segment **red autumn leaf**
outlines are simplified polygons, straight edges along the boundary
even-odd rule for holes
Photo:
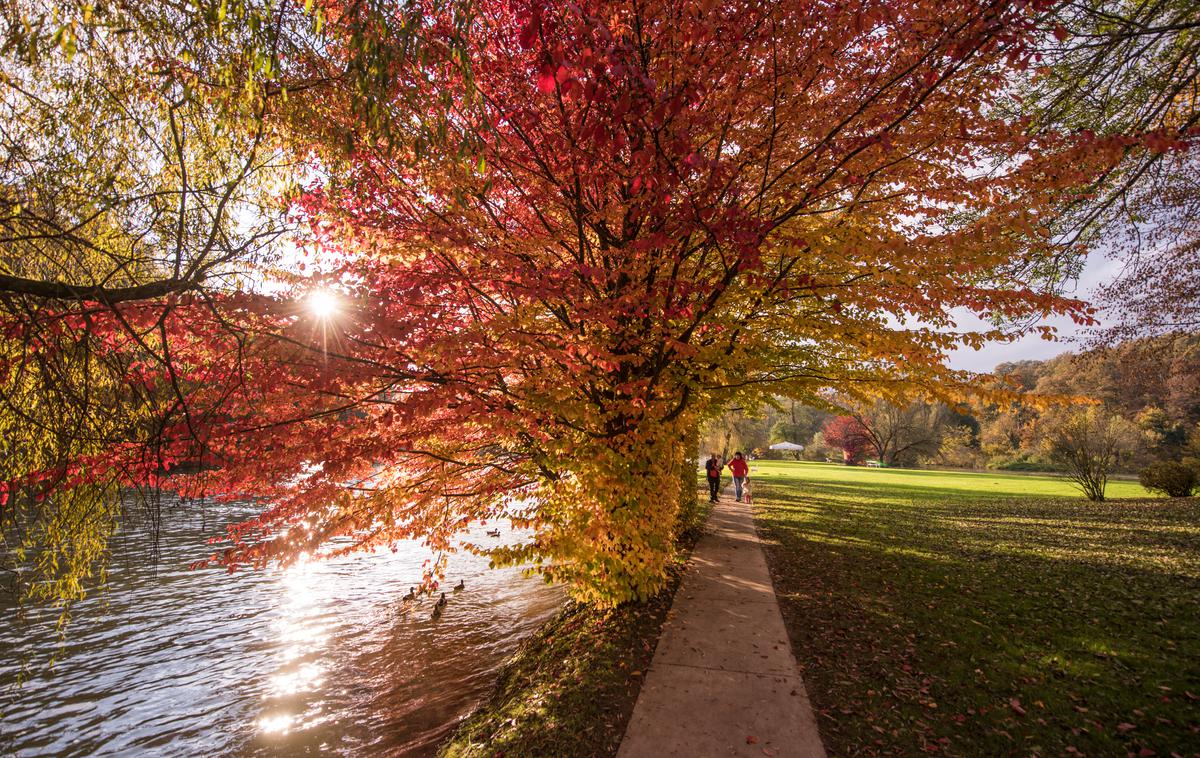
[[[537,36],[538,32],[536,24],[536,20],[531,20],[526,26],[522,28],[519,37],[519,42],[522,48],[527,50],[533,48],[537,40]]]
[[[537,80],[537,86],[540,91],[547,94],[554,92],[556,87],[556,69],[552,64],[546,63],[540,68]]]

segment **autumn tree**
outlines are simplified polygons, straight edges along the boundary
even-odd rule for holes
[[[1130,421],[1094,406],[1082,409],[1065,410],[1047,416],[1043,421],[1047,428],[1043,441],[1049,458],[1065,467],[1068,476],[1090,501],[1103,501],[1108,477],[1120,458],[1136,444],[1137,429]]]
[[[1125,263],[1118,278],[1097,293],[1115,323],[1098,337],[1108,345],[1135,336],[1200,328],[1200,237],[1193,222],[1200,204],[1196,154],[1186,146],[1195,142],[1200,118],[1200,11],[1190,0],[1122,2],[1118,0],[1087,0],[1055,4],[1039,22],[1050,34],[1042,51],[1042,76],[1028,88],[1024,102],[1038,122],[1103,134],[1141,134],[1160,142],[1166,149],[1140,153],[1111,168],[1093,192],[1081,197],[1068,217],[1070,233],[1104,242],[1110,256]]]
[[[822,440],[825,445],[841,450],[843,458],[843,462],[847,465],[855,465],[862,459],[863,455],[870,447],[870,440],[869,433],[855,416],[844,415],[832,418],[826,422],[821,431]]]
[[[935,454],[941,446],[943,432],[949,424],[952,414],[944,405],[924,402],[917,400],[902,405],[885,401],[877,402],[866,408],[855,408],[851,414],[858,422],[866,437],[868,445],[882,464],[891,466],[903,463],[915,463],[918,458]]]
[[[171,308],[121,307],[96,330],[109,334],[121,324],[169,336],[170,359],[137,366],[139,384],[178,391],[182,411],[154,437],[162,462],[182,461],[197,441],[223,463],[219,470],[170,483],[189,495],[254,496],[268,505],[260,518],[233,528],[212,561],[234,566],[365,549],[416,536],[440,552],[472,521],[507,516],[532,530],[527,541],[491,551],[498,563],[528,561],[583,599],[606,603],[646,597],[661,587],[673,550],[679,503],[694,496],[684,477],[698,424],[725,409],[776,392],[815,403],[829,387],[857,398],[897,399],[916,388],[947,398],[988,389],[944,364],[949,347],[1019,336],[1033,318],[1066,313],[1086,323],[1088,306],[1060,295],[1063,262],[1075,253],[1058,233],[1065,211],[1127,157],[1174,147],[1147,135],[1097,135],[1034,125],[1013,110],[1043,35],[1044,4],[864,0],[834,7],[793,3],[482,3],[467,17],[451,6],[381,9],[369,4],[317,3],[330,26],[356,30],[344,43],[297,49],[281,70],[307,72],[330,85],[286,112],[287,144],[314,161],[295,211],[315,275],[280,296],[231,292],[172,301]],[[399,29],[419,28],[422,54],[365,67],[373,94],[365,110],[359,78],[316,74],[357,70],[361,50],[393,50]],[[153,480],[158,469],[126,466],[136,444],[88,459],[88,472],[127,470],[132,479]],[[964,308],[996,324],[981,332],[954,332],[952,315]],[[340,302],[320,315],[301,307],[307,291],[321,286]]]

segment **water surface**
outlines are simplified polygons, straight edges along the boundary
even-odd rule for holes
[[[419,580],[428,551],[413,542],[380,553],[264,571],[189,570],[188,564],[209,552],[204,538],[219,532],[221,523],[253,513],[247,506],[165,506],[159,531],[157,563],[145,559],[153,543],[146,528],[128,529],[116,540],[108,593],[95,593],[78,605],[54,670],[39,669],[20,689],[11,689],[18,659],[52,648],[56,639],[49,613],[26,624],[16,623],[12,606],[5,606],[0,626],[0,753],[7,755],[430,755],[438,742],[492,687],[497,669],[522,639],[558,609],[563,593],[513,569],[488,570],[486,559],[460,553],[451,556],[445,586],[465,581],[465,591],[449,593],[443,616],[432,621],[433,598],[407,603],[400,598]],[[511,537],[489,538],[484,532],[505,523],[475,529],[469,537],[482,545]]]

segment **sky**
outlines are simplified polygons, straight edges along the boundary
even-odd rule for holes
[[[992,343],[977,351],[967,347],[960,348],[950,353],[950,364],[953,368],[981,372],[990,372],[998,363],[1025,360],[1044,360],[1066,352],[1077,352],[1081,347],[1070,340],[1085,331],[1066,317],[1046,319],[1041,323],[1057,327],[1059,340],[1054,342],[1047,341],[1036,335],[1030,335],[1011,343]],[[1073,292],[1066,293],[1087,300],[1093,300],[1092,295],[1098,286],[1112,281],[1120,271],[1123,264],[1098,252],[1090,256]],[[957,322],[960,329],[985,328],[986,324],[968,314]]]

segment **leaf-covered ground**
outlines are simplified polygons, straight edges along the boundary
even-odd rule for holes
[[[1200,501],[1148,499],[1135,483],[1117,483],[1108,495],[1142,498],[1090,503],[1052,477],[857,469],[821,464],[758,462],[752,475],[757,514],[795,651],[830,755],[1160,755],[1200,756]]]
[[[514,658],[506,664],[490,697],[467,718],[442,746],[438,754],[447,758],[561,756],[586,757],[615,755],[639,693],[644,672],[648,667],[682,572],[680,562],[667,587],[647,604],[626,604],[613,609],[599,609],[572,602],[521,646]],[[705,497],[700,499],[690,524],[679,540],[684,554],[691,552],[710,509]]]

